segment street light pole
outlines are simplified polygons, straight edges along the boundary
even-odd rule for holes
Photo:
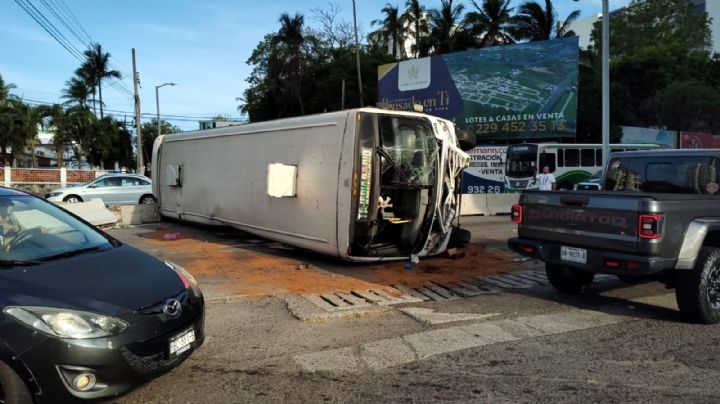
[[[353,18],[354,26],[355,46],[356,60],[358,80],[359,89],[360,107],[364,107],[363,94],[363,88],[362,83],[361,70],[359,50],[359,43],[357,26],[356,9],[356,4],[355,0],[352,0],[353,6]]]
[[[156,86],[155,85],[156,95],[156,100],[157,122],[157,136],[159,137],[161,134],[160,111],[159,102],[159,88],[169,85],[170,86],[175,86],[178,84],[176,83],[171,82]]]
[[[609,48],[610,44],[609,27],[609,0],[603,0],[602,19],[602,151],[604,171],[607,167],[607,163],[609,159],[610,149],[610,83],[609,60]]]

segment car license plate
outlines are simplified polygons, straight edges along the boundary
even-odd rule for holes
[[[582,248],[576,248],[564,246],[561,246],[561,260],[571,262],[585,264],[587,263],[587,250]]]
[[[195,341],[195,336],[194,327],[171,338],[169,348],[170,358],[181,354],[189,349]]]

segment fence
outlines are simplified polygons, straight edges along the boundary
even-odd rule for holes
[[[65,187],[69,184],[74,184],[88,182],[108,172],[101,170],[69,170],[65,168],[17,168],[5,167],[0,172],[0,178],[6,187],[12,187],[20,184],[25,185],[52,185]]]

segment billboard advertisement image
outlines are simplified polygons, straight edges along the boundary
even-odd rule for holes
[[[453,120],[458,128],[476,133],[479,142],[507,139],[574,137],[576,132],[578,60],[578,37],[559,39],[485,48],[393,63],[379,67],[379,103],[392,109],[413,110],[414,104],[422,105],[426,113]]]

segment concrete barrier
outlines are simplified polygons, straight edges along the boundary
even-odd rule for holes
[[[99,227],[104,226],[110,226],[115,225],[118,221],[116,215],[107,208],[102,200],[96,198],[86,202],[74,203],[57,203],[62,207],[94,225]]]
[[[158,210],[156,204],[142,204],[138,205],[113,205],[111,209],[118,219],[118,223],[121,225],[137,225],[147,223],[152,223],[160,221]]]

